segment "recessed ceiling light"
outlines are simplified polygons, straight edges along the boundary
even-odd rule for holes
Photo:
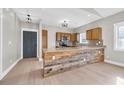
[[[88,14],[88,18],[89,17],[92,15]]]

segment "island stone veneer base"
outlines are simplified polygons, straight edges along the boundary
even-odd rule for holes
[[[99,48],[101,49],[89,49],[74,51],[69,51],[53,52],[45,52],[43,56],[43,76],[45,77],[58,73],[62,72],[75,68],[88,64],[99,62],[104,62],[104,48]]]

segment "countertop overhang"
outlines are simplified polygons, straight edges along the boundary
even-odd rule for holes
[[[94,49],[99,49],[107,47],[105,46],[82,46],[80,47],[71,47],[57,48],[53,48],[43,49],[43,53],[52,52],[57,52],[70,51],[76,51],[77,49],[77,51],[81,50]]]

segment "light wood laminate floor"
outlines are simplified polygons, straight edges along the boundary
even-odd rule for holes
[[[98,63],[90,64],[83,66],[79,68],[74,69],[70,71],[68,71],[54,75],[50,76],[46,78],[43,78],[42,75],[41,67],[41,63],[40,63],[35,59],[25,59],[21,61],[5,76],[5,78],[4,79],[0,81],[0,85],[5,84],[3,85],[17,84],[21,85],[24,84],[28,85],[33,84],[33,85],[35,84],[39,85],[40,84],[51,84],[56,85],[54,84],[61,85],[76,85],[80,84],[85,85],[109,85],[124,84],[124,68],[117,66],[105,63]]]

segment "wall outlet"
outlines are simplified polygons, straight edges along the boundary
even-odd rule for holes
[[[55,56],[52,56],[52,60],[55,60]]]
[[[97,42],[96,45],[99,45]]]
[[[97,52],[100,54],[101,52],[102,51]]]
[[[98,43],[100,44],[102,42],[99,41]]]
[[[85,57],[83,60],[84,61],[86,61]]]
[[[111,57],[107,56],[105,57],[108,59]]]
[[[12,42],[10,41],[9,40],[8,45],[12,45]]]

